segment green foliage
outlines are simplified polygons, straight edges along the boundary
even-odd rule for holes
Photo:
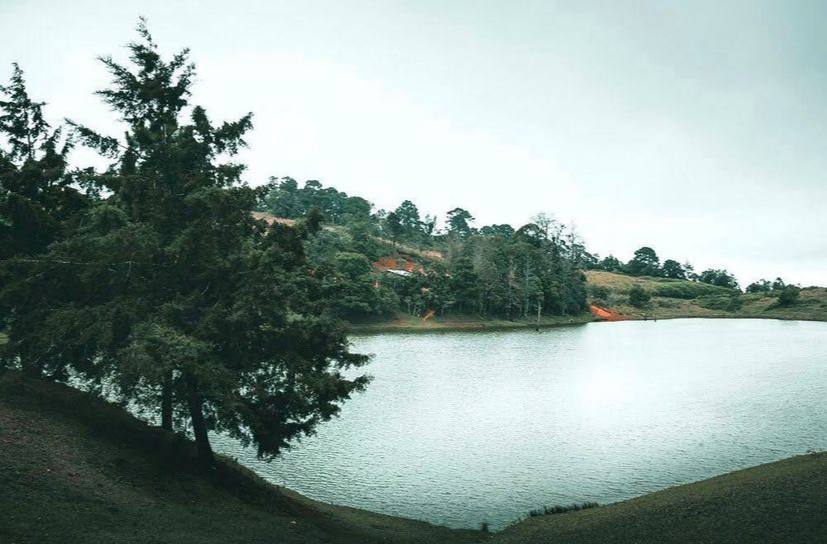
[[[467,256],[462,256],[455,260],[451,269],[451,273],[448,285],[454,300],[454,304],[457,309],[464,313],[471,313],[480,312],[481,301],[480,299],[481,293],[479,277],[475,270],[472,260]]]
[[[644,308],[651,302],[651,294],[641,286],[636,284],[629,289],[628,300],[629,304],[638,308]]]
[[[44,102],[34,102],[28,94],[22,69],[14,62],[12,75],[8,85],[0,85],[0,91],[6,98],[0,101],[0,131],[8,145],[8,149],[3,152],[11,161],[34,161],[36,155],[53,137],[49,130],[50,126],[45,120],[43,114]]]
[[[721,294],[722,288],[707,284],[685,281],[678,281],[660,285],[656,288],[654,294],[659,297],[684,299],[688,300],[697,298],[701,296]]]
[[[378,259],[383,248],[376,238],[378,231],[375,225],[367,221],[361,220],[351,222],[347,226],[347,233],[349,234],[351,242],[351,251],[363,254],[371,261]]]
[[[496,224],[492,225],[483,226],[478,233],[483,236],[494,237],[509,238],[514,235],[515,231],[511,225],[505,224]]]
[[[449,235],[460,238],[468,237],[472,232],[471,224],[474,220],[474,217],[468,211],[461,208],[455,208],[446,213],[446,215]]]
[[[667,259],[663,264],[661,268],[661,275],[666,278],[677,279],[686,279],[686,272],[681,264],[676,261],[671,259]]]
[[[658,298],[655,302],[656,305],[661,308],[675,308],[679,307],[680,303],[674,299],[662,298]]]
[[[13,262],[12,276],[26,279],[7,291],[13,300],[27,300],[26,310],[13,325],[8,357],[35,360],[40,373],[60,377],[69,371],[93,384],[106,381],[116,386],[124,400],[149,411],[161,411],[166,422],[173,412],[192,427],[203,461],[212,462],[208,430],[223,431],[257,447],[260,456],[268,459],[288,447],[293,439],[313,432],[317,424],[337,414],[341,402],[367,385],[367,377],[345,377],[341,370],[362,365],[367,357],[350,353],[342,324],[329,314],[323,275],[315,275],[305,258],[305,239],[319,229],[320,213],[311,208],[297,228],[255,221],[251,213],[263,193],[240,182],[243,165],[228,162],[244,144],[244,135],[252,126],[250,113],[233,122],[214,125],[203,108],[188,104],[194,71],[185,50],[165,61],[142,22],[139,26],[140,41],[129,44],[131,65],[121,65],[109,58],[102,59],[112,76],[112,86],[98,93],[128,126],[123,140],[105,136],[74,123],[78,138],[114,161],[106,173],[92,178],[98,193],[110,195],[94,204],[71,235],[51,243],[42,258]],[[341,258],[347,274],[362,278],[364,256],[356,259]]]
[[[612,272],[617,272],[622,271],[624,267],[620,260],[613,256],[609,255],[600,261],[596,268],[607,271]]]
[[[655,251],[649,247],[642,247],[635,252],[633,259],[627,263],[625,269],[629,274],[637,276],[657,276],[659,273],[659,259]]]
[[[786,285],[784,281],[780,277],[771,282],[768,280],[764,279],[754,282],[747,286],[745,291],[748,293],[771,294],[779,294],[785,289]]]
[[[87,204],[85,196],[75,187],[81,183],[79,173],[67,172],[66,159],[70,146],[67,142],[61,147],[61,129],[52,130],[44,118],[42,108],[45,103],[33,101],[28,95],[22,70],[15,63],[10,83],[0,86],[0,97],[5,96],[0,102],[0,141],[5,140],[8,146],[0,148],[0,261],[14,256],[33,255],[41,252],[52,242],[64,235],[77,215]]]
[[[589,293],[593,299],[603,300],[605,301],[611,295],[611,290],[606,286],[597,285],[593,285],[588,288]]]
[[[730,312],[738,311],[743,306],[743,300],[739,293],[726,294],[705,295],[698,298],[697,302],[701,307],[712,310],[720,310]]]
[[[783,307],[791,306],[798,302],[800,297],[800,293],[801,289],[795,285],[787,285],[780,290],[778,304]]]
[[[323,283],[322,297],[329,302],[329,307],[336,316],[351,320],[358,320],[381,315],[392,311],[393,307],[388,307],[388,303],[393,301],[393,297],[384,292],[384,288],[378,288],[374,286],[373,271],[371,263],[363,254],[348,252],[340,252],[325,266],[317,268],[317,272]]]
[[[395,243],[400,239],[404,232],[404,228],[398,215],[394,212],[389,212],[385,218],[383,224],[383,230],[391,240]]]
[[[586,309],[585,278],[574,259],[579,248],[573,248],[563,236],[548,237],[545,230],[534,224],[529,224],[508,235],[510,227],[498,226],[497,233],[492,230],[468,233],[464,238],[452,237],[448,239],[453,254],[446,267],[436,262],[425,262],[425,273],[414,272],[410,276],[402,278],[389,274],[382,276],[380,283],[396,293],[404,310],[416,316],[431,310],[439,314],[469,314],[510,319],[534,317],[538,311],[542,315],[557,315],[576,314]]]
[[[420,218],[419,212],[417,206],[409,200],[405,200],[400,205],[392,214],[393,214],[398,222],[398,236],[409,240],[416,241],[420,240],[424,234],[423,223]]]
[[[738,283],[734,276],[724,269],[709,269],[702,272],[698,277],[698,281],[712,285],[734,289],[738,289]]]
[[[584,255],[586,267],[592,269],[597,269],[612,272],[618,272],[638,276],[662,277],[672,279],[686,279],[694,281],[696,277],[692,266],[688,263],[681,264],[672,259],[664,260],[662,267],[656,252],[651,247],[643,246],[636,251],[633,258],[625,265],[611,254],[600,261],[595,255],[588,254]]]
[[[308,260],[327,281],[324,293],[336,315],[355,321],[387,314],[399,309],[418,316],[432,310],[441,315],[452,313],[511,318],[535,316],[538,310],[545,315],[575,314],[586,309],[585,279],[580,271],[588,254],[579,239],[546,216],[537,216],[542,225],[531,223],[517,230],[506,224],[486,226],[477,231],[471,227],[472,215],[461,207],[451,210],[447,215],[448,235],[434,234],[435,218],[428,216],[423,220],[416,205],[407,199],[391,212],[359,217],[351,216],[343,220],[342,228],[329,228],[309,238],[306,243]],[[367,288],[367,275],[348,278],[337,270],[336,255],[343,253],[362,254],[371,262],[385,258],[409,261],[416,258],[406,254],[410,247],[443,247],[450,256],[446,269],[434,261],[418,261],[411,275],[403,278],[391,273],[373,273],[372,280],[374,292]],[[299,219],[297,199],[303,192],[291,178],[285,178],[265,189],[261,207],[277,215]],[[345,195],[331,188],[330,194]],[[381,238],[393,243],[382,245]],[[424,265],[425,271],[420,274],[419,265]],[[345,284],[351,281],[353,285],[346,289]]]
[[[71,146],[67,143],[61,144],[61,129],[52,130],[42,114],[43,103],[34,101],[29,97],[22,70],[15,64],[9,85],[0,85],[0,141],[5,141],[7,146],[0,146],[0,329],[8,328],[8,343],[0,356],[0,363],[23,367],[25,372],[39,374],[38,353],[40,347],[30,338],[31,330],[41,318],[41,314],[30,311],[33,304],[44,298],[44,293],[33,289],[27,269],[50,245],[64,238],[79,221],[91,200],[77,188],[85,183],[84,173],[67,171],[66,158]]]
[[[752,283],[747,286],[745,290],[746,293],[761,293],[766,294],[770,293],[772,289],[771,284],[768,280],[763,279]]]
[[[371,221],[372,204],[360,197],[350,196],[331,187],[324,187],[320,182],[313,180],[306,181],[304,186],[299,188],[297,181],[289,177],[271,178],[269,184],[264,187],[262,195],[257,206],[259,210],[268,212],[278,217],[290,219],[300,219],[313,209],[319,210],[326,222],[337,225],[358,221]]]

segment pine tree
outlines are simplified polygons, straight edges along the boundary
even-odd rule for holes
[[[14,255],[33,255],[41,252],[53,241],[59,237],[63,222],[70,218],[83,204],[82,195],[70,185],[76,181],[67,171],[65,158],[71,147],[70,142],[61,142],[61,129],[52,130],[44,118],[43,109],[45,103],[33,101],[28,94],[22,70],[15,63],[9,85],[0,85],[0,96],[5,95],[6,99],[0,101],[0,140],[6,140],[6,148],[0,147],[0,259],[7,259]]]
[[[45,366],[37,354],[37,347],[28,336],[27,331],[38,328],[44,316],[36,310],[46,293],[30,288],[31,268],[52,243],[65,237],[89,202],[89,198],[75,187],[82,183],[82,173],[67,171],[66,157],[72,144],[62,139],[60,129],[52,129],[45,119],[43,112],[44,103],[32,100],[27,91],[23,71],[15,63],[10,83],[0,86],[0,140],[6,144],[0,146],[0,329],[5,325],[9,330],[9,340],[2,355],[4,365],[19,365],[30,375],[43,377]]]
[[[97,92],[128,127],[122,139],[103,135],[72,122],[80,140],[113,160],[112,166],[96,179],[102,192],[111,196],[95,207],[75,235],[51,247],[49,262],[38,271],[38,283],[62,285],[63,289],[50,300],[50,325],[37,332],[40,344],[73,353],[73,368],[94,383],[109,381],[117,385],[124,399],[152,412],[161,409],[163,426],[170,426],[173,413],[191,426],[202,462],[213,462],[208,430],[222,431],[256,445],[261,458],[274,457],[299,435],[312,433],[318,423],[336,415],[340,403],[367,384],[367,377],[346,378],[341,371],[365,363],[366,357],[351,353],[341,324],[327,316],[318,283],[309,272],[302,247],[307,233],[319,226],[316,219],[294,228],[254,220],[251,214],[262,194],[240,182],[244,165],[221,161],[238,153],[252,124],[250,113],[237,121],[214,125],[203,108],[188,104],[195,70],[185,50],[165,61],[142,20],[138,27],[140,40],[129,45],[131,66],[120,65],[110,58],[101,59],[114,78],[110,88]]]

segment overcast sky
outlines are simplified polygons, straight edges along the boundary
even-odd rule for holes
[[[138,16],[145,15],[156,40],[167,53],[190,46],[199,72],[193,101],[203,104],[217,121],[255,112],[255,128],[244,155],[250,184],[260,184],[270,176],[316,179],[389,209],[410,198],[425,212],[441,214],[458,205],[470,210],[480,224],[508,222],[518,226],[541,210],[576,226],[591,250],[627,259],[641,245],[651,245],[663,259],[689,260],[698,268],[727,267],[745,284],[760,277],[781,277],[804,284],[827,284],[827,2],[748,2],[356,1],[34,1],[0,0],[0,74],[6,79],[15,60],[25,69],[32,94],[48,102],[50,119],[69,117],[103,130],[111,129],[113,116],[91,92],[106,85],[108,76],[94,57],[107,54],[123,59]]]

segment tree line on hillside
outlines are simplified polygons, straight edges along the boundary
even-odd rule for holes
[[[249,113],[232,122],[215,123],[203,108],[189,101],[195,73],[187,49],[164,59],[142,20],[125,65],[105,56],[100,60],[111,75],[111,85],[96,94],[109,106],[124,129],[121,138],[98,133],[76,121],[67,121],[65,127],[52,129],[44,114],[44,104],[29,97],[22,70],[15,65],[10,82],[0,88],[0,325],[9,337],[0,354],[0,368],[14,368],[36,378],[80,382],[93,393],[114,386],[121,401],[158,415],[163,428],[191,431],[201,460],[208,465],[214,459],[207,432],[222,431],[256,446],[259,456],[270,458],[338,412],[341,402],[366,386],[369,377],[343,373],[346,369],[363,365],[367,357],[350,352],[343,325],[328,309],[323,278],[316,277],[305,251],[306,240],[319,229],[318,213],[310,213],[295,227],[268,225],[251,214],[265,194],[240,181],[245,167],[233,160],[253,122]],[[68,156],[77,145],[89,146],[110,162],[105,171],[68,167]]]
[[[702,306],[713,309],[737,310],[741,306],[740,294],[741,290],[735,277],[725,269],[707,269],[698,274],[690,263],[681,264],[674,260],[668,259],[661,264],[656,252],[651,247],[643,247],[635,251],[633,258],[625,264],[612,256],[602,259],[594,259],[590,264],[592,269],[602,270],[636,276],[684,280],[721,288],[731,291],[728,297],[719,295],[701,301]],[[656,293],[647,292],[642,286],[635,284],[629,292],[628,300],[631,305],[640,308],[647,307],[653,294],[669,298],[698,298],[710,293],[704,290],[675,285],[660,285]],[[786,284],[780,277],[774,281],[762,280],[749,284],[743,291],[748,294],[758,294],[777,297],[779,306],[787,306],[794,304],[799,298],[801,289],[798,285]],[[594,288],[592,295],[599,300],[604,300],[607,296],[607,289]]]
[[[612,255],[602,258],[588,251],[575,232],[541,213],[529,223],[516,229],[506,223],[476,227],[473,215],[466,209],[457,207],[445,213],[440,229],[436,215],[422,215],[414,202],[406,200],[393,210],[377,210],[368,199],[348,194],[314,180],[301,184],[290,177],[270,180],[258,209],[286,219],[299,219],[316,210],[332,228],[320,231],[307,240],[309,258],[324,281],[336,315],[351,321],[403,312],[415,315],[473,315],[511,319],[540,315],[568,315],[584,311],[588,305],[582,270],[603,270],[630,275],[683,280],[741,292],[735,276],[725,269],[712,268],[696,273],[691,263],[668,259],[662,262],[652,247],[640,247],[626,264]],[[417,273],[400,276],[378,273],[371,263],[394,253],[412,255],[422,250],[438,250],[446,260],[418,259]],[[780,278],[773,282],[762,280],[749,285],[745,292],[777,296],[783,305],[797,301],[799,287],[785,284]],[[707,290],[675,286],[661,286],[657,295],[692,299]],[[642,307],[647,305],[653,293],[631,292],[630,303]],[[713,305],[729,308],[739,305],[738,298],[726,297]]]
[[[440,229],[437,216],[421,214],[416,204],[407,199],[392,211],[376,210],[369,200],[309,180],[302,187],[292,178],[273,178],[258,209],[289,219],[300,219],[311,210],[317,210],[334,228],[319,232],[308,241],[310,259],[324,277],[337,315],[346,319],[355,320],[393,314],[401,310],[419,316],[431,313],[487,316],[507,319],[526,318],[531,315],[563,315],[579,313],[586,308],[586,292],[582,270],[603,270],[631,275],[691,281],[741,292],[735,276],[725,269],[711,268],[696,274],[693,265],[670,259],[662,261],[651,247],[640,247],[626,264],[612,255],[602,258],[589,252],[575,233],[543,214],[518,229],[506,224],[487,225],[477,228],[472,214],[463,208],[455,208],[445,213]],[[411,252],[434,249],[447,256],[444,261],[422,259],[421,272],[402,277],[378,273],[370,264],[389,254]],[[779,279],[771,283],[764,280],[749,285],[745,292],[778,295],[786,305],[797,298],[796,286],[788,286],[782,297],[784,283]],[[693,298],[704,290],[661,287],[662,295]],[[652,295],[642,291],[631,293],[632,305],[645,306]],[[729,308],[736,304],[728,299],[725,306]],[[380,242],[391,242],[393,249]]]
[[[446,212],[444,229],[437,229],[437,217],[428,215],[422,216],[414,203],[407,199],[392,211],[373,211],[373,205],[364,198],[353,196],[310,180],[301,187],[291,178],[271,179],[259,209],[287,219],[299,219],[311,210],[316,210],[336,228],[321,230],[308,240],[308,256],[329,290],[328,295],[340,317],[355,320],[402,311],[415,315],[472,315],[513,319],[544,315],[570,315],[586,310],[585,268],[588,254],[576,233],[543,214],[517,229],[503,223],[475,228],[473,215],[461,207]],[[414,273],[398,275],[377,273],[372,263],[389,254],[408,252],[413,260],[421,250],[438,250],[446,259],[418,258]]]
[[[596,258],[591,264],[591,268],[596,269],[623,273],[635,276],[646,276],[688,280],[736,290],[740,290],[739,284],[734,275],[730,273],[725,269],[708,269],[696,274],[693,266],[687,262],[682,264],[669,258],[661,263],[656,251],[646,246],[635,251],[633,258],[625,264],[611,255],[601,260]],[[780,277],[773,281],[764,279],[751,283],[745,288],[743,292],[780,296],[784,304],[788,304],[797,299],[800,287],[790,284],[786,284]]]
[[[696,274],[693,266],[687,262],[682,264],[672,259],[667,259],[661,263],[656,251],[650,247],[644,246],[635,251],[633,257],[627,263],[623,263],[618,259],[610,255],[602,259],[595,260],[592,264],[592,269],[623,273],[635,276],[645,276],[689,280],[727,288],[738,289],[739,285],[735,277],[725,269],[708,269]]]

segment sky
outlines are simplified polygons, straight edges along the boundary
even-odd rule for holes
[[[24,68],[32,95],[48,102],[48,118],[58,123],[64,116],[106,132],[118,132],[114,116],[91,92],[106,87],[109,77],[95,57],[107,54],[124,61],[138,16],[145,16],[156,40],[167,54],[189,46],[199,72],[192,101],[205,106],[214,120],[234,119],[252,110],[255,128],[241,157],[248,166],[247,182],[260,185],[271,176],[315,179],[390,209],[409,198],[424,212],[439,215],[459,205],[476,216],[476,224],[509,223],[519,227],[540,211],[576,228],[591,251],[627,260],[640,245],[652,246],[662,259],[689,260],[697,269],[727,267],[744,285],[759,278],[780,276],[789,282],[827,285],[827,38],[827,1],[560,2],[548,1],[237,0],[231,1],[0,1],[0,78],[7,79],[13,61]],[[75,162],[94,162],[89,153],[76,152]]]

